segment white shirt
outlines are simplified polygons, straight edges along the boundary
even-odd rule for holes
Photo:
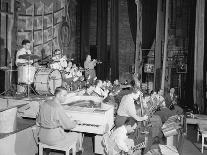
[[[106,98],[108,95],[109,91],[108,90],[104,91],[103,89],[99,87],[95,87],[94,91],[101,96],[103,96],[103,98]]]
[[[84,68],[87,69],[94,69],[94,68],[96,65],[96,60],[92,60],[94,61],[85,61],[84,64]]]
[[[122,150],[126,152],[128,152],[130,148],[134,146],[134,142],[133,140],[128,138],[127,133],[127,131],[124,125],[118,128],[111,134],[110,138],[113,142],[114,140],[114,142],[120,150]]]
[[[128,94],[128,95],[123,96],[119,106],[119,108],[117,112],[117,113],[119,116],[132,117],[135,115],[136,115],[136,110],[134,102],[134,100],[131,95],[132,94]]]
[[[16,66],[18,66],[18,63],[27,63],[28,61],[29,60],[23,59],[19,59],[19,56],[22,55],[27,54],[31,54],[31,51],[29,50],[25,50],[27,49],[23,48],[19,50],[18,51],[16,55]],[[32,60],[30,60],[31,64],[32,62]]]

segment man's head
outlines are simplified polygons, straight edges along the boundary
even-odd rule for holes
[[[162,96],[164,95],[164,90],[162,89],[161,88],[158,92],[159,95]]]
[[[173,88],[171,88],[170,91],[171,94],[174,94],[175,93],[175,89]]]
[[[71,68],[73,64],[72,63],[70,60],[68,63],[68,67]]]
[[[54,96],[55,94],[55,98],[58,102],[63,103],[65,102],[67,94],[67,89],[63,87],[58,87],[55,89]]]
[[[125,121],[124,125],[127,131],[127,133],[131,133],[135,131],[134,130],[131,124],[129,123],[131,123],[129,118]]]
[[[56,49],[54,52],[54,55],[61,55],[61,50],[60,49]]]
[[[87,61],[91,61],[91,55],[87,55],[86,59]]]
[[[139,95],[143,95],[142,94],[138,88],[134,88],[131,94],[132,98],[135,100],[136,100],[141,96]]]
[[[102,87],[103,83],[101,80],[97,80],[96,79],[95,84],[97,87]]]
[[[24,49],[25,48],[27,50],[31,49],[30,48],[30,41],[26,39],[22,41],[22,45]]]
[[[114,82],[114,85],[119,85],[119,80],[117,78]]]

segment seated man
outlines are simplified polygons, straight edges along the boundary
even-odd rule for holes
[[[162,123],[163,123],[168,120],[169,117],[176,115],[177,114],[173,111],[172,111],[168,108],[166,106],[165,102],[162,102],[162,104],[160,104],[160,110],[156,112],[155,111],[155,115],[161,116],[160,117],[162,121]]]
[[[82,147],[82,136],[80,133],[70,132],[67,133],[63,131],[65,130],[69,130],[75,127],[77,123],[76,121],[72,121],[67,115],[61,104],[65,101],[67,95],[67,91],[66,89],[62,87],[57,87],[54,94],[55,95],[53,99],[52,100],[48,100],[41,104],[40,105],[39,115],[38,115],[37,119],[37,123],[40,125],[39,138],[42,143],[49,145],[53,145],[64,146],[74,141],[78,142],[77,143],[77,147]]]
[[[96,85],[93,93],[92,94],[92,95],[97,96],[104,98],[106,98],[108,96],[109,90],[106,89],[105,91],[102,87],[103,87],[103,82],[100,80],[96,80],[95,86]]]
[[[168,94],[167,93],[165,97],[166,105],[166,106],[179,115],[181,115],[183,113],[183,109],[179,106],[177,104],[177,96],[175,94],[175,89],[173,88],[171,88],[169,93]]]
[[[133,152],[131,148],[135,147],[134,146],[134,141],[132,139],[128,138],[127,134],[130,133],[134,132],[135,127],[136,129],[136,124],[132,127],[130,124],[130,119],[127,119],[123,125],[119,127],[111,134],[110,138],[114,145],[113,148],[113,155],[119,154],[122,151],[129,153],[127,154],[132,154]]]

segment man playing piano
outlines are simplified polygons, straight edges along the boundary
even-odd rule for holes
[[[62,87],[57,87],[54,94],[55,95],[53,99],[52,100],[48,100],[41,104],[40,105],[39,115],[38,115],[37,119],[37,123],[40,127],[39,136],[41,142],[46,144],[49,145],[65,145],[70,143],[74,141],[77,141],[76,146],[81,148],[82,147],[81,140],[82,142],[82,137],[80,133],[70,132],[66,132],[63,130],[69,130],[75,127],[77,123],[77,121],[73,121],[67,116],[65,111],[62,106],[61,103],[65,102],[66,97],[67,95],[67,91],[66,89]],[[76,149],[79,150],[79,149],[80,148]]]

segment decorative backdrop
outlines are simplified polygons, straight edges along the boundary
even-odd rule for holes
[[[45,56],[52,55],[52,52],[56,49],[60,49],[59,38],[59,27],[60,29],[62,22],[64,16],[65,18],[66,6],[66,0],[22,0],[21,5],[21,6],[18,10],[18,21],[17,32],[17,44],[20,45],[23,39],[29,39],[32,43],[32,53],[41,56]]]

